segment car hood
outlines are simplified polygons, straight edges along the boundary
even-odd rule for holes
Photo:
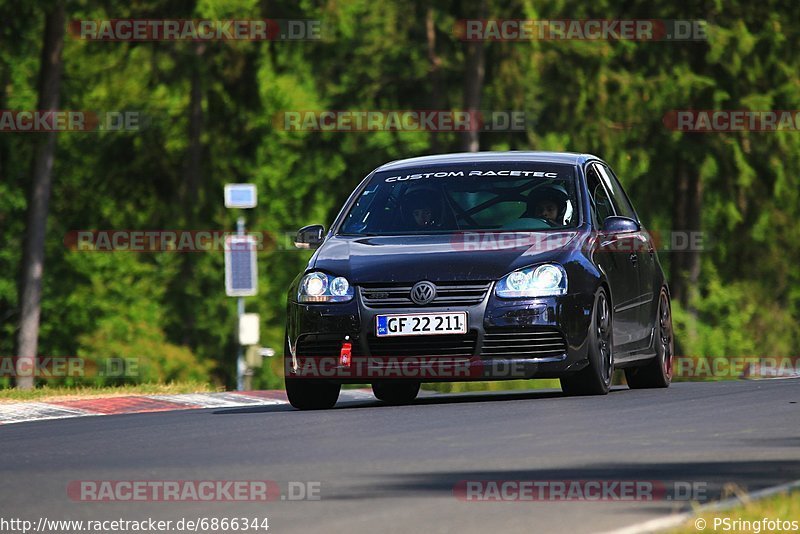
[[[346,277],[353,284],[376,282],[415,282],[420,280],[441,281],[479,281],[496,280],[516,269],[536,263],[559,260],[567,249],[572,247],[579,231],[564,232],[504,233],[489,232],[418,236],[414,235],[367,237],[333,236],[325,241],[311,261],[311,268]]]

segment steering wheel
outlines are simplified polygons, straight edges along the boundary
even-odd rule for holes
[[[536,221],[540,221],[546,224],[551,227],[553,227],[557,226],[556,224],[548,219],[541,217],[534,217],[536,218],[531,218]]]

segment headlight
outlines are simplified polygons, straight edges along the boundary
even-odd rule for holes
[[[300,284],[298,292],[298,302],[345,302],[351,300],[354,294],[353,289],[345,277],[336,277],[320,272],[313,272],[304,276]]]
[[[527,268],[512,272],[501,279],[496,286],[496,296],[507,298],[524,297],[539,297],[563,295],[567,293],[567,275],[562,266],[555,264],[546,264],[541,266]]]

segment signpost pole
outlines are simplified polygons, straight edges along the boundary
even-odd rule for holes
[[[225,260],[225,279],[226,295],[237,298],[237,331],[236,386],[238,391],[244,391],[246,384],[249,388],[249,380],[245,384],[245,379],[248,374],[248,367],[244,344],[258,345],[257,321],[254,329],[250,321],[247,326],[242,325],[245,312],[245,296],[257,295],[257,282],[256,247],[254,238],[249,238],[246,234],[244,217],[240,215],[237,219],[236,235],[226,237]],[[255,184],[239,183],[235,184],[226,184],[224,189],[225,208],[242,209],[254,208],[257,204],[257,190]]]
[[[237,361],[237,391],[244,391],[244,378],[246,370],[246,364],[244,354],[244,347],[240,344],[238,344]],[[241,323],[242,316],[245,312],[245,306],[244,297],[237,297],[237,307],[238,311],[237,318],[237,325]],[[237,220],[237,236],[245,236],[245,221],[244,217],[239,217]]]

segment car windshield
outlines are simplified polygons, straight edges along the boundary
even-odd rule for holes
[[[538,231],[575,227],[578,219],[574,168],[568,165],[537,163],[497,163],[437,166],[376,173],[350,210],[337,233],[347,235],[395,235],[445,233],[461,231]]]

